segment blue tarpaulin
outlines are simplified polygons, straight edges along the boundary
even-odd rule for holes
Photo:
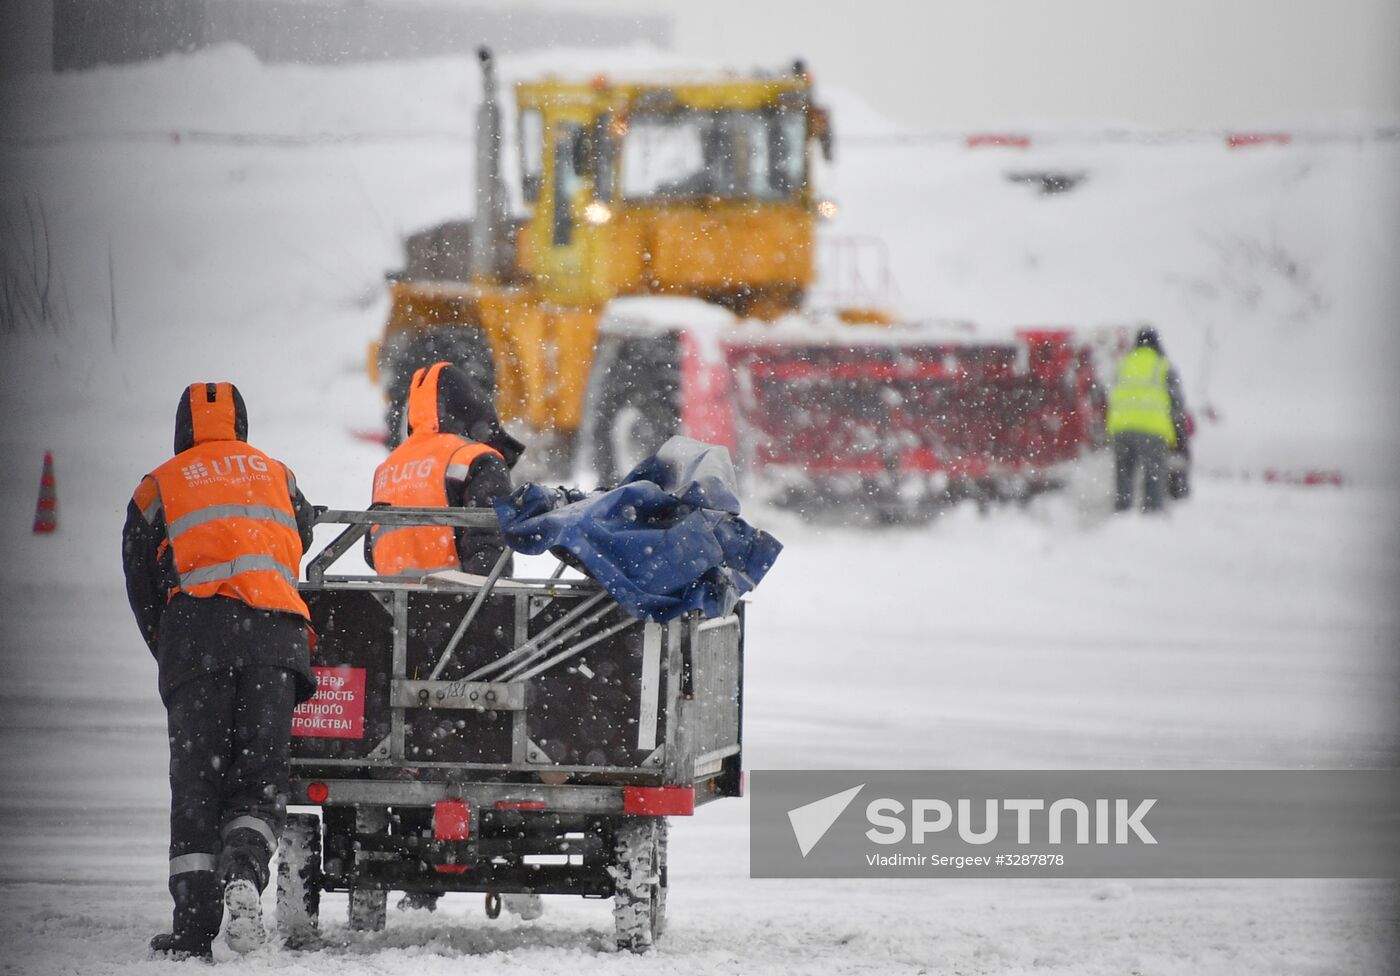
[[[625,476],[616,488],[590,493],[529,483],[494,504],[506,543],[517,552],[533,555],[549,551],[581,567],[604,587],[630,615],[661,622],[698,608],[711,618],[729,613],[741,595],[752,589],[770,569],[782,547],[775,538],[740,519],[734,471],[726,449],[682,437],[674,437]]]

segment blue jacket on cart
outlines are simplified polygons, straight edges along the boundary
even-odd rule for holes
[[[494,504],[506,543],[525,555],[549,552],[576,566],[598,581],[630,615],[660,623],[697,608],[710,618],[728,614],[742,595],[755,587],[772,566],[783,546],[775,539],[740,518],[734,470],[726,449],[683,437],[673,437],[624,477],[616,488],[589,493],[528,483]]]

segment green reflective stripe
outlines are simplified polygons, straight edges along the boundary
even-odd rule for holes
[[[298,527],[294,516],[273,506],[228,504],[207,506],[188,513],[175,520],[168,528],[168,535],[172,540],[187,530],[212,521],[230,518],[244,518],[265,521],[271,521],[296,531]]]
[[[195,586],[230,578],[245,572],[264,570],[279,572],[289,583],[296,585],[297,574],[272,556],[261,554],[252,554],[239,557],[231,561],[202,567],[180,576],[180,587],[186,590]]]
[[[258,833],[267,844],[269,851],[277,849],[277,838],[272,828],[263,820],[252,816],[244,815],[235,818],[226,823],[221,830],[221,838],[226,840],[233,831],[240,829],[249,829]]]
[[[195,872],[213,872],[217,865],[217,859],[215,855],[210,853],[190,853],[171,858],[169,862],[169,876],[174,877],[180,874]]]

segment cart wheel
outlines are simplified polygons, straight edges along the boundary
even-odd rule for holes
[[[321,889],[321,860],[320,821],[316,815],[294,814],[288,816],[279,847],[276,906],[277,930],[288,948],[306,948],[318,943],[319,906]]]
[[[666,912],[666,903],[668,887],[668,841],[669,821],[665,818],[657,818],[659,834],[658,843],[658,858],[659,880],[656,890],[657,908],[654,927],[655,938],[660,938],[665,932],[667,919]]]
[[[667,882],[665,868],[666,825],[664,819],[647,817],[620,821],[615,831],[614,863],[610,871],[615,881],[614,918],[618,948],[640,953],[649,951],[664,929],[665,895]]]
[[[351,888],[349,892],[348,909],[349,928],[361,931],[382,931],[386,923],[387,900],[388,894],[386,889]],[[357,833],[375,833],[387,830],[389,818],[387,809],[382,807],[358,806],[355,811],[355,829]],[[356,851],[356,859],[373,859],[382,856],[374,853]]]
[[[613,485],[638,463],[657,450],[670,437],[681,430],[680,383],[676,341],[673,337],[658,337],[648,340],[630,340],[613,362],[605,378],[591,418],[593,443],[592,461],[602,484]]]
[[[488,918],[493,920],[500,917],[502,906],[501,896],[495,892],[486,892],[484,902],[485,913]]]
[[[384,930],[386,922],[387,900],[388,891],[375,889],[351,889],[349,893],[349,927],[354,930],[375,932]]]

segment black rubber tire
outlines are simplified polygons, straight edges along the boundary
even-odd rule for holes
[[[619,820],[614,832],[614,860],[611,872],[615,883],[613,915],[618,949],[640,954],[651,949],[664,931],[667,886],[666,865],[667,830],[664,818],[640,817]]]
[[[319,943],[319,914],[321,887],[321,828],[319,818],[313,814],[289,814],[279,843],[276,899],[278,932],[288,948],[305,948]]]
[[[669,336],[627,341],[609,366],[591,423],[592,435],[592,463],[602,485],[613,486],[640,461],[653,453],[680,430],[680,383],[676,338]]]
[[[387,891],[379,889],[350,889],[348,901],[348,919],[349,927],[354,930],[376,932],[381,931],[385,928],[387,915]]]
[[[448,361],[468,372],[494,393],[496,386],[496,374],[489,344],[484,333],[478,328],[468,325],[452,328],[435,328],[402,340],[387,350],[380,367],[388,399],[385,418],[387,443],[390,448],[396,447],[406,434],[406,404],[409,385],[416,370],[441,361]]]
[[[348,899],[348,922],[351,929],[359,931],[382,931],[386,925],[388,891],[382,889],[364,888],[350,888]],[[355,832],[360,833],[376,833],[388,830],[389,819],[388,811],[383,807],[362,806],[355,809]],[[356,858],[373,857],[377,855],[356,851]]]

